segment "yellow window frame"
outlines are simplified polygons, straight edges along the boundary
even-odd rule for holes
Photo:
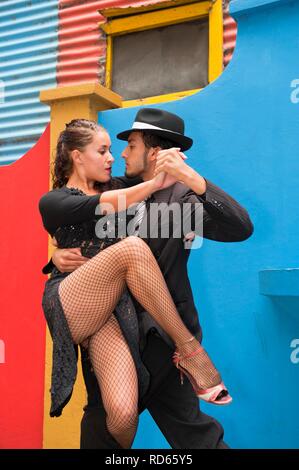
[[[123,17],[115,17],[115,12],[110,19],[105,23],[99,25],[107,36],[106,71],[106,87],[111,89],[112,79],[113,38],[117,36],[150,29],[191,21],[208,16],[209,18],[209,51],[208,82],[210,83],[216,79],[222,72],[223,68],[223,29],[222,0],[212,0],[208,1],[196,2],[166,8],[164,4],[155,5],[155,11],[144,11],[137,13],[138,9],[131,8],[127,10],[131,15]],[[183,91],[151,97],[147,97],[135,100],[131,100],[123,101],[123,107],[137,106],[143,104],[149,104],[175,100],[198,92],[201,88],[191,90]],[[108,16],[108,12],[103,11],[104,16]],[[125,11],[120,14],[124,15]]]

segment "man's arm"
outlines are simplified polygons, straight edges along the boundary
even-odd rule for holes
[[[181,184],[176,184],[174,191],[174,199],[178,200],[182,203],[190,203],[195,204],[199,202],[203,204],[203,222],[202,233],[197,234],[212,240],[227,242],[241,241],[245,240],[251,236],[253,232],[253,225],[246,210],[234,199],[220,188],[202,176],[187,164],[181,153],[174,149],[170,149],[158,152],[155,174],[163,171],[176,178]],[[191,225],[195,227],[196,206],[193,206],[191,213]]]
[[[234,199],[220,188],[205,178],[206,184],[206,192],[200,196],[193,191],[185,186],[183,193],[180,198],[181,203],[192,203],[190,204],[202,203],[203,207],[203,220],[202,233],[198,234],[208,239],[225,242],[232,242],[243,241],[247,239],[252,235],[254,228],[247,211]],[[193,206],[191,212],[191,225],[196,227],[194,219],[196,214],[195,206]]]

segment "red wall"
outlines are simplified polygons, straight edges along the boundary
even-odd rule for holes
[[[38,202],[41,195],[49,190],[49,125],[36,145],[20,159],[11,165],[0,167],[0,230],[0,339],[5,343],[5,362],[0,364],[0,448],[42,448],[44,384],[45,338],[45,323],[41,307],[41,300],[45,277],[40,271],[48,256],[48,242],[47,235],[43,228],[38,210]]]

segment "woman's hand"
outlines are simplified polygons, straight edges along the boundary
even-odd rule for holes
[[[173,185],[177,180],[176,178],[164,172],[161,172],[154,176],[152,180],[154,185],[154,191],[158,191],[164,189]]]

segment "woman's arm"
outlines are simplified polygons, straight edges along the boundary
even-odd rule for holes
[[[142,201],[156,191],[161,190],[173,185],[177,181],[177,177],[175,173],[173,174],[160,170],[151,180],[129,187],[115,190],[106,191],[100,196],[101,212],[107,214],[116,212],[120,212],[127,209],[131,205]],[[176,149],[170,149],[170,151],[178,153],[178,160],[184,161],[187,157]]]
[[[114,190],[109,190],[102,193],[100,197],[100,203],[101,213],[109,214],[116,212],[120,212],[127,209],[131,205],[142,201],[146,198],[150,196],[155,191],[163,189],[167,186],[167,182],[164,181],[165,177],[165,173],[161,173],[149,181],[143,182],[132,187]]]
[[[157,177],[133,187],[116,190],[105,191],[100,195],[75,195],[70,191],[63,190],[63,188],[50,191],[41,197],[39,204],[39,208],[45,228],[52,237],[58,227],[69,225],[77,224],[94,218],[95,214],[101,214],[119,212],[126,209],[129,205],[140,202],[147,197],[153,192],[165,188],[169,181],[164,182],[165,174],[159,174]]]

